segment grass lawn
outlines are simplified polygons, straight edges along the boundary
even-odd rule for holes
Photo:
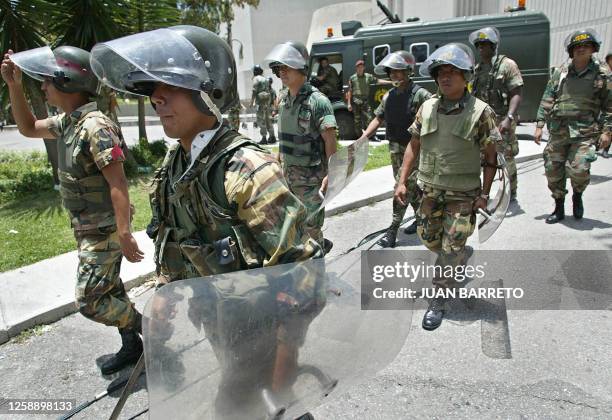
[[[34,196],[19,199],[0,205],[0,272],[7,271],[76,249],[76,243],[70,225],[68,215],[61,205],[61,200],[58,193],[54,191],[46,191]],[[136,209],[133,225],[134,232],[145,229],[150,220],[151,214],[148,198],[148,187],[150,179],[146,176],[130,181],[130,198]],[[390,164],[389,150],[387,144],[369,148],[369,158],[365,170],[370,170]]]
[[[54,191],[47,191],[31,197],[15,200],[0,206],[0,272],[31,264],[38,261],[76,249],[76,242],[73,235],[68,216],[61,204],[61,200],[58,193]],[[130,182],[130,198],[136,209],[132,228],[136,231],[145,229],[150,220],[151,213],[148,201],[148,178],[139,178]]]

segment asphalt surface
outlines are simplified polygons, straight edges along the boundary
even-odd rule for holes
[[[330,394],[328,403],[312,411],[318,419],[386,419],[431,418],[475,419],[508,418],[600,419],[612,417],[612,353],[612,315],[609,311],[569,310],[547,311],[525,310],[507,312],[507,334],[496,334],[483,318],[451,315],[435,332],[424,331],[420,326],[423,310],[417,309],[413,313],[411,330],[403,348],[394,361],[382,371],[342,394]],[[15,340],[0,346],[1,398],[71,398],[80,403],[103,391],[112,379],[100,376],[96,361],[119,349],[119,337],[115,330],[91,322],[76,314],[46,327],[45,331],[18,344]],[[480,249],[521,250],[573,249],[612,250],[612,159],[599,159],[593,166],[592,184],[585,194],[585,218],[578,223],[571,215],[558,225],[546,225],[543,220],[552,209],[553,203],[546,188],[541,159],[519,165],[519,205],[510,207],[511,214],[492,238]],[[324,235],[334,241],[333,256],[353,247],[366,234],[388,226],[391,216],[391,200],[328,218]],[[106,418],[117,400],[113,395],[89,407],[76,419]],[[146,390],[142,388],[128,399],[123,418],[127,418],[148,406]],[[401,234],[399,244],[404,249],[423,249],[416,237]],[[151,294],[150,290],[135,299],[140,309]],[[17,418],[51,418],[47,416],[20,416]],[[402,326],[389,325],[384,328],[398,328]]]

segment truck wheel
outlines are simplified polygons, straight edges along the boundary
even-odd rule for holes
[[[339,130],[339,136],[341,140],[353,140],[357,138],[354,127],[354,123],[353,114],[347,111],[343,110],[335,113],[336,122],[337,122]]]

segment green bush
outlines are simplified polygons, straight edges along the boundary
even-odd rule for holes
[[[37,152],[0,152],[0,201],[4,201],[14,199],[29,194],[36,193],[53,188],[53,181],[52,170],[45,153]]]
[[[167,151],[167,146],[164,140],[158,140],[150,142],[144,139],[140,139],[138,144],[129,148],[130,154],[125,165],[125,170],[128,177],[132,177],[140,173],[147,173],[152,171],[160,165]]]

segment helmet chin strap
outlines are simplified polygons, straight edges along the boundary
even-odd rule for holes
[[[200,91],[200,96],[208,108],[214,115],[219,123],[221,124],[223,120],[221,113],[209,96],[206,92]]]

